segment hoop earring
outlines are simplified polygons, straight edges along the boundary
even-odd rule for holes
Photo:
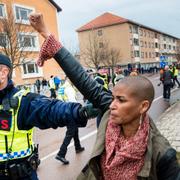
[[[140,116],[140,122],[139,120],[140,127],[142,125],[143,117],[142,113]]]

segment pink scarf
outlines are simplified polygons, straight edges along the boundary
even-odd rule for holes
[[[110,121],[108,123],[107,129],[106,131],[105,150],[101,158],[101,167],[103,175],[103,179],[108,180],[135,180],[137,179],[137,175],[140,171],[142,168],[144,164],[144,159],[147,146],[149,131],[149,119],[148,115],[146,115],[136,134],[128,139],[124,138],[124,137],[121,132],[120,126]]]

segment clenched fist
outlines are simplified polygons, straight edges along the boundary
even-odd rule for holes
[[[40,13],[31,13],[29,17],[29,19],[31,26],[45,38],[46,38],[50,35],[49,31],[48,31],[43,19],[43,15]]]

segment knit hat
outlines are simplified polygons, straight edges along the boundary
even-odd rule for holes
[[[8,66],[11,70],[12,68],[12,64],[10,60],[6,55],[0,54],[0,66],[2,64]]]

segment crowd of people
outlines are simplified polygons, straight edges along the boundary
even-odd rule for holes
[[[12,67],[11,60],[7,56],[0,54],[0,179],[7,180],[11,179],[24,180],[34,180],[38,179],[36,171],[40,163],[37,148],[33,143],[33,127],[37,127],[43,129],[63,127],[67,127],[67,132],[56,158],[65,164],[70,163],[65,158],[67,147],[73,137],[74,137],[76,154],[84,150],[80,143],[78,135],[78,128],[86,126],[88,119],[97,117],[97,136],[93,151],[87,163],[77,178],[79,180],[134,180],[138,179],[169,180],[180,180],[180,168],[177,161],[176,154],[176,150],[172,148],[168,141],[159,131],[148,113],[154,98],[155,91],[153,85],[149,79],[140,75],[134,70],[130,76],[123,76],[122,71],[117,71],[113,81],[114,87],[110,90],[108,86],[110,79],[106,73],[99,71],[95,78],[91,78],[90,76],[76,60],[48,30],[43,19],[42,13],[32,13],[29,18],[30,24],[45,40],[42,46],[37,64],[42,67],[46,60],[53,58],[56,60],[69,79],[63,84],[52,75],[48,81],[36,79],[37,93],[32,93],[27,89],[19,90],[15,88],[11,78]],[[161,76],[161,80],[165,87],[169,79],[173,79],[179,85],[176,75],[177,71],[172,69],[173,76],[168,67],[165,67]],[[88,102],[84,107],[76,101],[75,94],[72,98],[73,87],[77,88]],[[40,85],[49,86],[51,94],[49,98],[40,94]],[[164,97],[169,97],[167,92]]]

